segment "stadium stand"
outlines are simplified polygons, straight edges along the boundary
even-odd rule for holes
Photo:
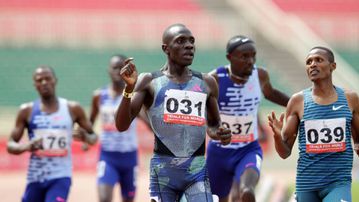
[[[62,0],[55,1],[40,0],[0,0],[0,43],[1,79],[0,91],[4,96],[0,96],[0,118],[2,126],[0,128],[0,170],[25,169],[27,156],[11,157],[5,155],[5,137],[12,126],[15,112],[19,104],[31,100],[36,97],[30,76],[34,68],[40,64],[51,64],[61,79],[58,88],[58,94],[70,99],[77,100],[85,106],[89,105],[92,90],[107,83],[106,68],[108,58],[115,53],[123,53],[133,57],[141,72],[154,70],[161,66],[164,56],[160,49],[160,42],[163,29],[174,22],[180,22],[189,26],[197,37],[197,52],[194,64],[201,71],[207,71],[226,62],[224,51],[225,42],[232,36],[239,33],[251,36],[256,42],[258,49],[258,62],[267,67],[271,75],[272,83],[290,94],[309,85],[304,70],[303,55],[313,43],[329,43],[353,66],[359,67],[359,30],[359,6],[356,0],[341,1],[337,0],[228,0],[224,1],[212,0]],[[80,170],[93,169],[97,148],[91,151],[90,158],[84,158],[79,144],[74,144],[74,149],[77,153],[75,161],[75,168]],[[269,178],[258,188],[264,190],[260,196],[264,200],[270,192],[283,193],[283,184],[272,191],[274,184],[279,179],[271,180],[269,175],[262,178]],[[142,149],[148,151],[152,149],[152,136],[144,132]],[[359,77],[345,71],[339,80],[353,80],[357,85]],[[291,167],[287,163],[273,159],[270,164]],[[341,69],[347,69],[346,62],[339,59]],[[270,104],[264,101],[264,114]],[[277,197],[283,197],[281,193]]]
[[[289,14],[298,16],[301,19],[316,33],[330,43],[346,61],[348,61],[359,73],[359,59],[357,56],[359,53],[359,2],[356,0],[347,0],[345,1],[337,0],[272,0],[280,9]]]

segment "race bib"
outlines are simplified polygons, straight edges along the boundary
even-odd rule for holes
[[[205,107],[207,96],[205,93],[181,90],[171,89],[166,91],[166,94],[164,102],[164,122],[178,124],[193,125],[198,126],[202,126],[206,123],[205,118]]]
[[[345,151],[346,147],[345,141],[346,127],[346,118],[338,118],[334,119],[312,120],[304,121],[306,144],[306,153],[317,153],[338,152]]]
[[[68,132],[65,130],[55,129],[57,130],[51,129],[36,129],[38,130],[34,130],[35,137],[38,138],[42,138],[42,143],[43,149],[41,150],[37,150],[35,153],[36,155],[41,156],[49,157],[53,157],[58,156],[56,157],[66,156],[68,153],[68,147],[69,143]]]
[[[113,107],[109,106],[103,106],[100,108],[101,112],[101,118],[102,130],[108,132],[117,132],[117,127],[116,129],[114,117],[115,111]]]
[[[254,140],[254,130],[253,121],[255,117],[253,115],[245,116],[241,116],[225,115],[221,114],[222,124],[224,127],[229,128],[232,132],[231,142],[233,143],[244,142],[253,142]]]

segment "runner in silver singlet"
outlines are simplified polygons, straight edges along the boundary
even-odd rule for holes
[[[167,28],[163,35],[162,49],[167,56],[167,61],[161,70],[151,73],[143,73],[137,82],[137,71],[135,65],[128,60],[128,65],[122,69],[122,77],[126,84],[124,95],[116,115],[116,126],[121,131],[127,130],[131,122],[139,112],[142,106],[144,106],[153,131],[155,136],[155,144],[154,155],[151,160],[150,172],[150,189],[151,201],[161,202],[178,201],[182,197],[191,202],[205,202],[212,201],[212,196],[209,184],[204,156],[205,150],[205,137],[206,131],[211,138],[220,140],[222,144],[228,144],[230,140],[230,130],[221,127],[217,104],[218,90],[214,78],[206,74],[199,73],[189,68],[193,61],[195,49],[195,39],[189,29],[181,24],[176,24]]]

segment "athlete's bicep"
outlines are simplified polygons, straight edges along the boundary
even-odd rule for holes
[[[287,107],[285,115],[285,123],[283,127],[282,134],[283,140],[291,149],[296,139],[299,125],[303,108],[303,96],[300,94],[295,94],[290,100]]]
[[[95,92],[94,96],[92,98],[90,113],[90,121],[93,125],[95,123],[97,116],[99,112],[100,102],[100,96],[99,92]]]
[[[218,127],[220,124],[220,119],[217,98],[218,100],[218,87],[216,82],[213,76],[208,75],[204,75],[204,79],[206,82],[208,86],[208,90],[209,92],[206,104],[207,112],[207,123],[209,127]]]
[[[148,109],[152,104],[153,100],[153,89],[151,85],[152,77],[153,76],[149,73],[142,73],[144,74],[140,74],[139,78],[134,90],[134,94],[130,101],[131,119],[131,121],[139,114],[143,106]]]
[[[73,120],[74,123],[78,123],[79,126],[84,129],[89,133],[93,133],[92,125],[88,119],[87,118],[84,109],[77,103],[73,102],[69,102],[69,106],[70,110]]]
[[[27,125],[27,121],[29,114],[31,111],[31,106],[27,105],[23,105],[18,112],[17,116],[16,117],[15,125],[10,134],[9,141],[12,141],[19,142],[23,135],[25,128],[26,130]]]

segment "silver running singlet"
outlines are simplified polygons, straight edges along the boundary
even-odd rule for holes
[[[161,72],[152,73],[153,77],[151,84],[154,90],[154,100],[152,105],[149,109],[147,113],[153,131],[155,135],[155,153],[178,157],[189,157],[199,155],[204,155],[205,147],[206,125],[206,102],[208,94],[208,86],[202,79],[201,73],[193,71],[193,76],[187,83],[179,84],[173,82]]]

